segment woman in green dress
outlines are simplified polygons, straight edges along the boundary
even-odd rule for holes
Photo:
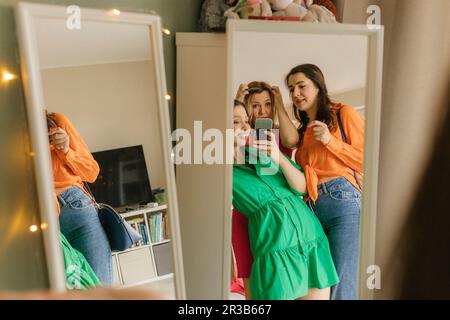
[[[306,190],[305,176],[302,171],[295,163],[280,152],[273,134],[268,132],[270,140],[255,141],[248,146],[242,141],[248,141],[249,133],[248,117],[244,107],[238,105],[234,107],[235,161],[233,168],[233,206],[248,218],[249,237],[250,245],[254,258],[250,276],[250,286],[253,299],[283,300],[294,299],[329,299],[331,287],[339,282],[331,255],[327,238],[319,221],[306,205],[302,198]]]

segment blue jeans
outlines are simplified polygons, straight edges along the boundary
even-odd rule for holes
[[[73,247],[82,253],[104,286],[111,285],[113,281],[112,268],[112,258],[110,246],[107,237],[98,217],[97,211],[86,194],[82,190],[77,187],[73,187],[58,195],[61,213],[59,217],[60,227],[62,233]]]
[[[331,300],[353,300],[357,299],[359,253],[360,220],[361,198],[361,192],[343,177],[340,177],[318,185],[318,198],[315,204],[310,200],[308,202],[309,206],[319,219],[328,238],[333,259],[340,281],[337,285],[331,288]]]

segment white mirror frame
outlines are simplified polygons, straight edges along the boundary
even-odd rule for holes
[[[60,245],[58,216],[53,196],[53,178],[50,153],[48,143],[46,119],[43,111],[44,101],[36,35],[33,25],[36,18],[53,18],[66,20],[70,15],[66,11],[67,7],[26,3],[19,3],[15,9],[19,44],[22,79],[25,93],[28,121],[30,132],[32,150],[30,154],[34,159],[37,193],[41,215],[41,223],[49,226],[42,230],[45,248],[50,288],[59,291],[65,291],[65,274],[61,249]],[[110,22],[145,26],[150,28],[149,39],[151,45],[156,77],[158,108],[162,141],[163,156],[166,181],[166,197],[168,206],[170,210],[170,225],[174,271],[174,282],[176,299],[186,299],[182,252],[179,223],[178,206],[174,170],[171,158],[171,132],[167,102],[165,98],[166,90],[166,82],[160,17],[156,15],[122,12],[117,16],[111,14],[109,10],[104,10],[81,8],[81,21]]]
[[[368,275],[366,271],[369,266],[375,265],[376,226],[379,152],[381,107],[382,78],[384,26],[374,25],[337,24],[276,21],[234,20],[229,19],[227,23],[228,68],[227,107],[232,106],[235,93],[232,81],[233,77],[233,60],[239,57],[239,48],[234,47],[234,35],[239,32],[284,33],[318,35],[355,35],[366,36],[368,40],[368,46],[365,115],[365,124],[364,173],[364,190],[362,198],[360,237],[359,288],[359,299],[373,299],[374,292],[367,285]],[[231,216],[228,211],[225,221],[225,247],[231,247]],[[229,193],[225,198],[232,199],[232,169],[227,167],[227,175],[229,183],[226,189]],[[229,265],[224,272],[224,277],[230,276]],[[231,110],[228,120],[229,128],[232,128]],[[231,257],[230,253],[224,260],[229,262]]]

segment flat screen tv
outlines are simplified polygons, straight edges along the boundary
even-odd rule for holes
[[[100,172],[95,182],[89,185],[95,198],[98,203],[105,203],[110,205],[115,208],[122,209],[126,207],[133,207],[151,202],[156,202],[152,191],[143,151],[142,145],[134,146],[97,152],[92,153],[93,157],[98,163],[100,168]]]

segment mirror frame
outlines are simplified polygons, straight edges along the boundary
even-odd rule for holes
[[[366,36],[368,45],[365,111],[365,141],[363,171],[364,177],[364,191],[362,195],[362,202],[360,228],[359,286],[359,299],[373,299],[374,290],[369,289],[366,284],[372,271],[368,271],[368,267],[375,265],[376,223],[379,158],[379,150],[381,111],[384,27],[380,25],[335,24],[280,21],[238,20],[229,19],[227,23],[228,71],[228,85],[226,106],[232,106],[235,93],[232,81],[233,77],[233,59],[238,59],[237,49],[234,43],[234,35],[239,32],[257,32],[303,34],[316,35],[355,35]],[[231,247],[231,216],[229,213],[225,220],[225,245]],[[226,199],[230,199],[230,208],[232,196],[232,169],[227,167],[227,192]],[[225,266],[224,277],[230,274],[230,267]],[[229,128],[232,128],[231,110],[228,122]],[[230,261],[232,255],[228,254],[224,261]]]
[[[50,153],[46,134],[47,128],[45,116],[43,111],[44,101],[36,35],[34,25],[35,19],[40,18],[66,19],[71,15],[66,12],[67,6],[45,5],[20,2],[15,9],[19,46],[21,70],[25,96],[32,151],[29,155],[33,157],[37,192],[39,204],[41,223],[49,226],[42,230],[44,241],[50,288],[59,291],[65,291],[65,273],[59,237],[59,224],[57,218],[57,212],[53,196],[53,178]],[[171,132],[168,109],[168,105],[165,95],[167,91],[162,39],[161,20],[158,15],[126,12],[121,12],[119,16],[112,15],[109,10],[95,9],[80,7],[82,13],[81,19],[85,21],[108,22],[139,25],[150,28],[149,36],[155,72],[155,79],[158,103],[158,109],[162,142],[164,168],[166,180],[166,198],[170,213],[170,226],[174,273],[174,286],[176,299],[186,299],[186,295],[179,221],[178,205],[174,169],[171,158]]]

